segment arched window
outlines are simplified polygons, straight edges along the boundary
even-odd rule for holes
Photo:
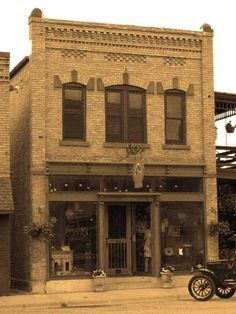
[[[142,143],[146,143],[146,94],[144,89],[133,86],[127,85],[118,85],[114,86],[106,87],[106,142]]]
[[[86,123],[85,118],[86,90],[86,88],[84,85],[76,83],[67,83],[63,85],[63,139],[72,139],[85,140],[85,127]]]
[[[165,140],[166,144],[186,144],[186,129],[185,98],[185,92],[178,90],[174,89],[172,90],[167,90],[165,93]]]

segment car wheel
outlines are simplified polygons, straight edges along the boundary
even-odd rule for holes
[[[214,296],[216,290],[214,282],[210,277],[204,274],[198,274],[200,275],[196,275],[190,279],[188,286],[188,289],[191,296],[197,300],[202,301],[206,301],[210,299]]]
[[[235,293],[235,289],[228,287],[217,287],[215,293],[218,297],[223,298],[228,298],[232,297]]]

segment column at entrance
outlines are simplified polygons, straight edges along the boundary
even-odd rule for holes
[[[159,196],[156,196],[152,203],[151,204],[151,224],[152,240],[153,238],[152,245],[152,250],[153,254],[152,263],[152,274],[155,276],[159,276],[159,275],[161,268],[161,250],[160,229],[160,213]]]
[[[102,195],[101,197],[100,195],[98,205],[99,203],[98,210],[98,267],[102,269],[105,269],[105,210],[104,199]]]

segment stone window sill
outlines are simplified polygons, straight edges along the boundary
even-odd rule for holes
[[[146,144],[141,143],[103,143],[103,147],[108,148],[129,148],[127,147],[131,144],[134,146],[138,146],[142,147],[146,149],[149,149],[150,147],[150,145],[145,143]]]
[[[185,145],[169,144],[163,144],[162,147],[163,149],[172,150],[190,150],[191,148],[191,146],[189,145]]]
[[[88,142],[76,140],[59,140],[59,144],[62,146],[76,146],[89,147],[90,145],[90,143]]]

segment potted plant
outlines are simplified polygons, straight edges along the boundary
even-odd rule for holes
[[[169,265],[165,266],[163,266],[160,273],[162,281],[162,288],[172,288],[173,286],[173,277],[175,269],[173,266]]]
[[[24,226],[24,232],[30,237],[36,239],[42,239],[47,241],[52,239],[54,236],[54,225],[51,223],[40,223],[32,222],[27,225]]]
[[[208,226],[209,234],[210,236],[214,236],[220,234],[218,235],[226,236],[230,234],[231,232],[229,225],[230,224],[226,221],[221,221],[214,223],[215,222],[211,222]]]
[[[93,282],[94,282],[95,291],[104,291],[105,287],[106,274],[105,271],[99,268],[95,270],[92,273]]]

